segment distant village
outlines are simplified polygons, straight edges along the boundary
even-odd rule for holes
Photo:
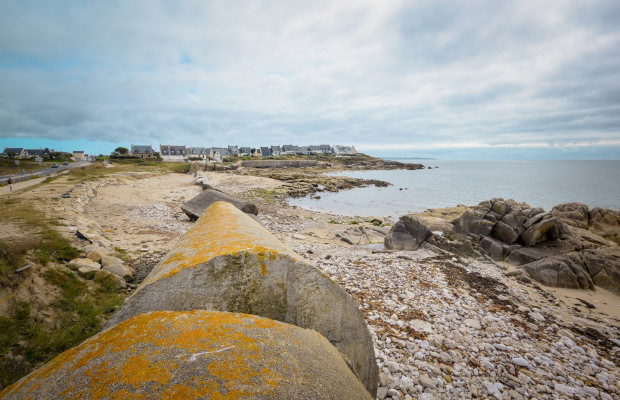
[[[186,162],[192,160],[200,160],[216,162],[223,162],[226,158],[237,157],[274,157],[296,155],[327,155],[342,156],[358,154],[354,146],[334,145],[327,144],[302,146],[292,145],[276,145],[255,148],[232,145],[225,147],[197,147],[173,145],[159,145],[159,152],[155,151],[151,145],[132,145],[130,149],[123,149],[127,154],[113,152],[112,156],[126,156],[143,159],[159,159],[163,161]],[[0,157],[19,159],[49,159],[56,152],[47,148],[41,149],[9,148],[5,147]],[[73,160],[92,160],[93,155],[84,154],[84,151],[73,151]]]

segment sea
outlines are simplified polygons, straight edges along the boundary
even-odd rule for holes
[[[497,161],[396,159],[392,159],[400,162],[424,164],[426,168],[422,170],[386,170],[348,171],[330,174],[369,179],[377,179],[390,182],[392,186],[380,188],[373,186],[342,191],[317,193],[318,199],[311,196],[289,199],[289,204],[308,209],[342,215],[357,216],[387,216],[398,217],[404,214],[460,205],[474,205],[492,198],[511,199],[548,210],[561,203],[575,202],[584,203],[590,208],[599,207],[620,211],[620,160],[602,161]]]

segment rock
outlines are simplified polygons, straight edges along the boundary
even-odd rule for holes
[[[181,206],[181,208],[192,221],[199,219],[210,204],[219,201],[224,201],[234,205],[236,207],[244,212],[249,214],[258,215],[258,208],[253,204],[249,202],[229,195],[219,191],[207,189]]]
[[[72,260],[71,260],[67,265],[70,269],[77,270],[81,267],[86,267],[95,270],[97,270],[101,268],[100,264],[88,258],[80,258]]]
[[[101,267],[99,266],[96,268],[89,266],[82,266],[78,268],[78,274],[83,277],[87,279],[92,279],[94,276],[96,271],[98,271]]]
[[[123,263],[124,262],[120,259],[116,257],[112,256],[105,256],[101,259],[101,263],[103,267],[114,265],[122,265]]]
[[[419,381],[422,386],[426,388],[432,389],[436,389],[436,384],[434,380],[430,378],[427,374],[421,374],[419,378]]]
[[[497,260],[502,260],[504,257],[504,250],[501,244],[497,241],[489,237],[484,237],[481,242],[481,246],[489,255],[492,259]]]
[[[479,321],[474,319],[465,319],[464,322],[465,325],[470,327],[476,330],[481,330],[482,328],[482,327]]]
[[[249,216],[229,203],[220,201],[210,205],[201,217],[152,271],[116,313],[110,317],[104,328],[110,327],[135,315],[154,310],[184,311],[202,309],[249,313],[315,330],[335,345],[337,349],[348,357],[354,370],[372,395],[376,394],[378,369],[371,335],[357,304],[340,286],[285,245]]]
[[[617,243],[620,243],[620,211],[615,211],[596,207],[589,211],[589,229],[600,235]]]
[[[484,380],[483,385],[489,395],[493,396],[498,399],[502,398],[501,397],[501,393],[497,386],[495,384],[485,381]]]
[[[389,389],[386,387],[379,387],[377,390],[377,399],[383,400],[384,399],[387,397],[387,393]]]
[[[385,248],[391,250],[417,250],[422,244],[427,239],[431,236],[431,232],[417,217],[410,215],[407,215],[400,217],[399,221],[393,226],[385,238]]]
[[[548,239],[553,239],[555,235],[557,238],[557,233],[554,233],[554,228],[557,222],[557,219],[549,214],[542,213],[533,218],[538,219],[538,222],[532,223],[520,236],[520,240],[527,246],[533,246]],[[530,221],[529,219],[526,224]]]
[[[106,270],[101,269],[96,271],[93,278],[97,282],[102,283],[106,282],[112,285],[113,288],[117,290],[126,288],[127,284],[124,279]]]
[[[409,326],[413,329],[418,332],[421,332],[432,333],[432,326],[429,322],[417,319],[416,319],[409,321]]]
[[[384,238],[387,232],[387,228],[375,227],[367,227],[359,226],[357,227],[350,228],[345,231],[334,231],[335,236],[347,243],[353,245],[362,245],[380,243],[384,243]]]
[[[119,277],[123,279],[127,282],[131,282],[133,280],[133,276],[132,275],[126,267],[121,264],[108,264],[108,265],[102,267],[103,270],[110,272]]]
[[[507,262],[513,265],[517,266],[526,264],[554,255],[555,252],[550,252],[549,250],[542,248],[520,247],[514,247],[509,253],[505,260]]]
[[[388,378],[387,375],[382,372],[379,375],[378,382],[379,380],[379,385],[383,387],[387,387],[388,382]]]
[[[370,395],[345,363],[341,355],[325,338],[314,331],[251,315],[198,310],[186,312],[170,312],[160,311],[141,314],[100,333],[55,358],[43,367],[26,376],[2,393],[4,399],[22,399],[28,397],[44,400],[65,398],[108,399],[122,390],[121,398],[228,398],[233,394],[241,398],[298,399],[371,399]]]
[[[566,203],[564,204],[557,205],[551,210],[551,214],[555,216],[560,221],[581,229],[587,229],[589,224],[589,213],[588,208],[585,204],[579,203]]]
[[[521,268],[528,273],[530,277],[539,282],[548,286],[571,288],[592,289],[594,285],[591,278],[580,261],[580,257],[575,253],[572,257],[568,255],[549,257],[523,265]]]
[[[519,232],[514,228],[502,221],[499,221],[494,227],[492,231],[492,236],[497,239],[503,242],[508,244],[512,244],[516,242],[519,237]]]
[[[516,357],[511,360],[513,364],[519,366],[529,368],[529,364],[530,365],[528,361],[521,357]]]
[[[616,248],[610,249],[606,248],[594,250],[585,250],[579,253],[594,284],[601,287],[620,294],[620,249]]]
[[[99,262],[101,261],[103,257],[107,256],[106,252],[98,248],[94,249],[89,252],[88,253],[86,257],[92,260],[92,261]]]

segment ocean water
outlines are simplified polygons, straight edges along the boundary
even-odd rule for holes
[[[474,161],[397,159],[402,162],[420,163],[433,168],[424,170],[350,171],[332,174],[359,178],[378,179],[390,182],[392,186],[384,188],[371,187],[346,190],[335,193],[318,193],[320,199],[302,198],[290,199],[289,204],[310,209],[344,215],[375,216],[399,216],[413,212],[420,212],[430,208],[452,207],[460,204],[471,205],[493,198],[512,199],[548,210],[559,203],[580,202],[592,207],[598,207],[620,210],[620,161]]]

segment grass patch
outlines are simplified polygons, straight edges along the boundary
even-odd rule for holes
[[[50,325],[40,317],[36,308],[30,302],[15,302],[10,317],[0,317],[0,386],[0,390],[22,377],[38,364],[46,362],[60,353],[78,344],[99,331],[105,318],[119,307],[122,302],[122,296],[117,293],[112,282],[101,281],[90,288],[87,283],[79,279],[74,273],[63,268],[50,268],[44,272],[43,276],[47,283],[60,289],[61,295],[50,307],[56,316],[54,324]]]

